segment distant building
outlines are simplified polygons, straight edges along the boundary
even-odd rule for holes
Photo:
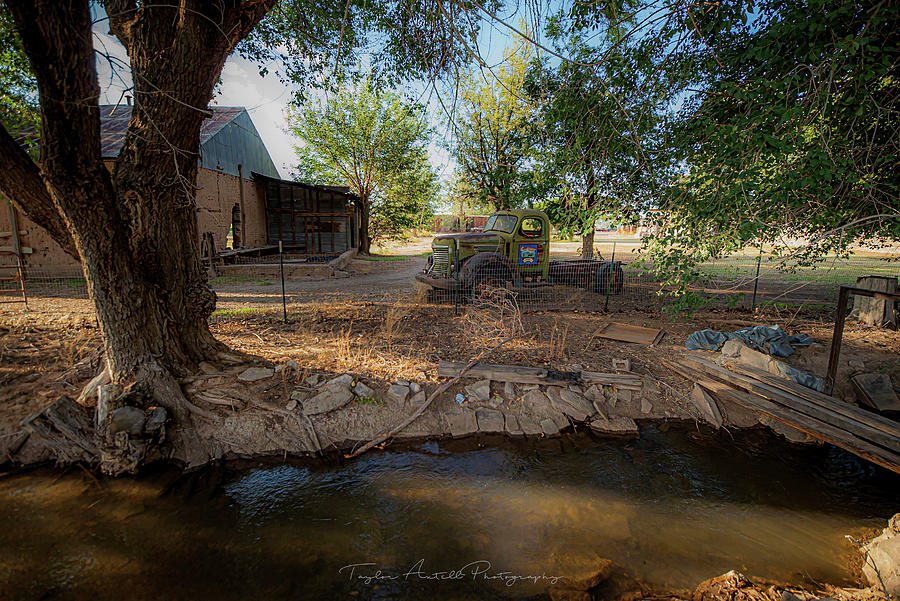
[[[200,162],[197,179],[196,213],[199,236],[211,233],[217,250],[221,251],[230,246],[243,248],[277,247],[279,240],[292,252],[311,254],[339,252],[358,246],[358,215],[354,197],[347,188],[319,186],[282,180],[246,109],[242,107],[209,107],[213,114],[202,123],[200,135]],[[27,271],[38,271],[47,276],[69,275],[80,268],[79,263],[63,251],[46,232],[21,214],[15,214],[11,204],[0,211],[0,248],[10,250],[18,248]],[[125,105],[101,105],[101,155],[110,170],[121,150],[133,107]],[[17,220],[17,232],[13,232],[10,223]]]

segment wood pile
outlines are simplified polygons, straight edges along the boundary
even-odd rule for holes
[[[693,379],[716,398],[739,404],[806,433],[815,438],[842,448],[863,458],[900,474],[900,423],[883,416],[849,404],[786,379],[747,365],[736,364],[725,367],[693,355],[687,355],[668,366],[681,375]]]

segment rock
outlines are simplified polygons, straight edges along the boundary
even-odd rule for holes
[[[421,385],[417,382],[412,382],[408,385],[412,393],[415,394],[419,393],[421,390]]]
[[[590,428],[595,432],[606,435],[625,436],[638,436],[639,430],[633,419],[626,417],[619,417],[611,419],[601,418],[594,418],[590,423]]]
[[[220,373],[219,369],[214,365],[208,362],[203,361],[199,363],[198,367],[201,372],[205,374],[211,375]]]
[[[631,402],[633,398],[633,390],[628,390],[620,389],[616,391],[617,399],[626,402]]]
[[[241,372],[238,376],[238,380],[245,382],[253,382],[274,376],[275,370],[271,368],[254,367],[250,367]]]
[[[161,407],[155,407],[146,418],[143,428],[144,434],[148,436],[156,436],[162,433],[167,416],[167,412],[165,408]]]
[[[420,404],[426,402],[426,396],[425,391],[420,389],[419,391],[414,394],[410,399],[410,402],[414,404]]]
[[[374,398],[375,394],[375,390],[370,387],[361,381],[357,381],[352,390],[355,395],[361,398]]]
[[[562,413],[570,417],[577,422],[583,422],[594,413],[594,408],[586,398],[580,394],[566,388],[554,387],[550,387],[547,395],[553,407]]]
[[[137,436],[142,435],[146,418],[144,412],[137,408],[129,406],[124,406],[118,408],[111,412],[108,427],[108,433],[113,434],[120,432],[125,432],[132,436]]]
[[[723,419],[721,413],[715,400],[709,393],[698,384],[694,384],[691,394],[691,400],[699,412],[702,418],[716,428],[721,428],[723,424]]]
[[[410,391],[408,386],[397,383],[390,386],[387,392],[387,397],[392,400],[399,402],[405,402],[409,395]]]
[[[322,378],[319,374],[312,374],[305,379],[305,383],[310,387],[313,388],[317,387]]]
[[[540,421],[540,426],[544,434],[549,437],[554,436],[559,434],[559,428],[555,422],[555,421],[549,418],[546,418]]]
[[[307,396],[307,392],[302,389],[296,389],[290,394],[290,399],[297,401],[301,401]]]
[[[649,414],[652,410],[652,405],[648,399],[645,398],[641,400],[641,412],[644,414]]]
[[[484,408],[478,408],[475,412],[479,432],[484,434],[503,433],[505,428],[503,415],[500,411]]]
[[[863,361],[858,360],[854,359],[852,359],[848,361],[848,366],[856,369],[863,370],[865,369],[865,365]]]
[[[893,516],[881,534],[870,541],[865,547],[871,561],[864,564],[863,571],[870,585],[880,590],[880,584],[871,563],[877,566],[888,593],[896,598],[900,593],[900,513]]]
[[[593,402],[597,401],[601,401],[605,400],[603,395],[602,388],[596,384],[592,384],[587,388],[585,389],[584,394],[587,399]]]
[[[577,385],[568,385],[568,390],[575,393],[579,395],[584,395],[584,389],[581,387]]]
[[[723,357],[730,358],[736,358],[740,356],[742,348],[746,348],[746,344],[740,339],[734,338],[735,339],[730,339],[725,342],[720,350]]]
[[[510,414],[505,414],[505,432],[508,436],[515,437],[522,437],[524,434],[523,429],[520,427],[518,418],[514,415]]]
[[[407,380],[403,378],[398,378],[400,379],[397,379],[396,383],[402,386],[410,387],[410,382]]]
[[[769,370],[769,362],[771,358],[769,355],[752,349],[744,345],[740,350],[740,354],[736,359],[740,362],[755,368],[768,372]]]
[[[534,419],[529,416],[523,416],[518,417],[518,424],[523,433],[526,437],[538,437],[542,435],[543,431],[541,427]]]
[[[320,392],[303,403],[304,412],[308,415],[315,415],[327,413],[334,410],[342,407],[352,400],[353,394],[348,385],[341,382],[329,383],[322,387]]]
[[[339,384],[344,385],[348,387],[352,386],[354,381],[354,377],[350,374],[345,373],[330,380],[323,386],[327,386],[335,384]]]
[[[512,382],[505,382],[504,384],[503,393],[508,400],[513,400],[517,398],[517,394],[515,386]]]
[[[280,373],[286,370],[288,374],[292,369],[295,373],[299,373],[299,367],[295,360],[291,359],[281,364],[275,365],[275,373]]]
[[[457,412],[447,414],[451,436],[454,438],[460,438],[474,434],[478,428],[474,411],[464,409]]]
[[[481,380],[465,386],[465,390],[470,400],[485,402],[489,400],[491,395],[490,384],[490,380]]]
[[[289,400],[285,406],[285,410],[287,411],[291,411],[295,410],[298,405],[298,404],[297,400],[293,399]]]
[[[503,399],[502,398],[498,396],[494,396],[488,403],[489,407],[495,409],[499,408],[502,404],[503,403]]]

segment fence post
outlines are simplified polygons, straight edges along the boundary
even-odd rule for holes
[[[285,325],[288,321],[286,307],[285,279],[284,278],[283,255],[283,242],[279,239],[279,258],[280,266],[281,282],[282,290],[283,312],[283,318]]]
[[[757,261],[756,276],[754,282],[754,287],[752,301],[751,311],[755,311],[756,301],[757,300],[758,282],[760,271],[761,258],[762,250],[762,244],[761,242]]]

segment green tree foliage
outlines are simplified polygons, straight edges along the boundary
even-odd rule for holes
[[[15,139],[32,153],[36,151],[40,118],[40,114],[35,81],[28,59],[25,54],[8,9],[4,4],[0,2],[0,123]]]
[[[469,69],[459,80],[459,95],[460,117],[452,123],[455,139],[451,149],[461,174],[477,192],[482,202],[498,209],[520,206],[527,195],[527,178],[526,167],[530,154],[532,132],[538,127],[534,101],[524,92],[524,85],[533,54],[532,45],[521,39],[516,39],[514,45],[503,54],[503,63],[496,69]]]
[[[348,186],[358,197],[362,215],[360,225],[360,252],[368,253],[372,238],[379,236],[394,236],[413,224],[415,217],[423,212],[423,205],[432,205],[436,196],[436,177],[427,160],[426,147],[430,133],[422,106],[405,102],[396,94],[378,91],[368,79],[354,86],[340,89],[323,101],[303,104],[290,115],[291,130],[302,142],[297,148],[298,162],[296,173],[299,179],[325,184]]]
[[[800,261],[816,261],[828,251],[843,251],[852,242],[882,236],[900,239],[900,39],[900,8],[896,3],[837,0],[773,0],[754,3],[733,1],[717,4],[684,26],[696,36],[693,48],[686,45],[681,57],[703,67],[695,94],[685,102],[672,142],[683,151],[681,177],[674,181],[664,209],[665,226],[650,250],[654,262],[681,284],[697,262],[752,244],[768,244]],[[788,246],[789,236],[808,242],[800,254]]]
[[[548,60],[535,61],[526,83],[526,90],[540,108],[542,127],[534,137],[536,158],[534,170],[536,183],[552,201],[548,205],[562,231],[584,235],[583,257],[592,257],[594,226],[597,218],[604,217],[635,221],[641,210],[658,198],[662,176],[667,170],[669,154],[661,136],[666,120],[666,108],[675,90],[675,82],[660,66],[663,47],[657,39],[628,43],[611,38],[602,38],[601,44],[588,44],[580,32],[570,33],[555,27],[558,44],[569,49],[572,59],[552,65]]]

